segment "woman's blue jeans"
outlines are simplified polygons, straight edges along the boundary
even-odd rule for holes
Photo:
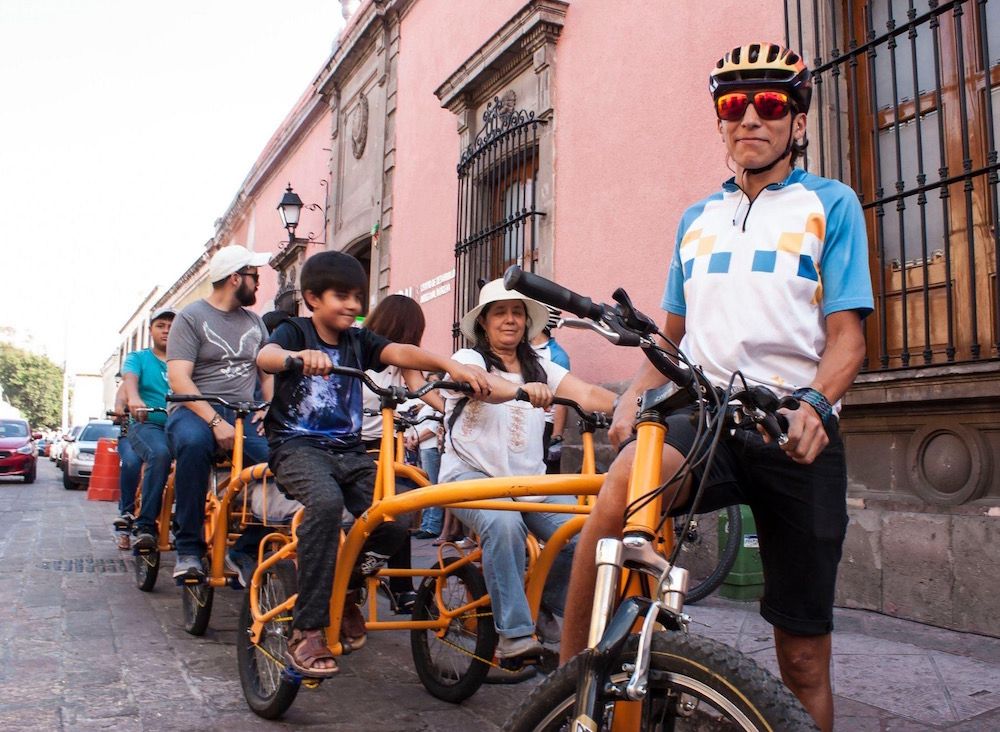
[[[547,541],[558,528],[571,518],[574,514],[470,509],[452,509],[457,518],[478,534],[483,553],[483,570],[487,589],[490,595],[496,629],[503,638],[517,638],[532,635],[536,630],[524,590],[526,558],[526,541],[529,530],[540,541]],[[557,556],[550,571],[542,597],[542,606],[562,617],[576,537]],[[575,499],[567,496],[544,496],[538,502],[560,504],[575,503]],[[455,480],[472,480],[488,477],[478,471],[459,475]]]
[[[426,472],[431,484],[437,484],[441,457],[436,445],[434,448],[420,449],[420,460],[422,469]],[[420,530],[437,535],[441,532],[443,525],[444,509],[440,507],[429,507],[422,511]]]

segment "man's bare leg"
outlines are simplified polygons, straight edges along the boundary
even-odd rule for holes
[[[624,515],[627,497],[627,490],[636,448],[633,443],[626,446],[611,465],[596,502],[578,538],[567,595],[567,599],[561,643],[560,664],[565,664],[586,647],[596,581],[596,547],[600,539],[610,537],[620,538],[624,527]],[[661,480],[674,474],[683,461],[683,455],[671,446],[665,446],[662,455]],[[683,495],[679,497],[681,503],[687,499]]]
[[[776,652],[782,679],[814,719],[823,732],[832,732],[834,715],[830,671],[832,646],[830,634],[815,636],[796,636],[774,626]]]

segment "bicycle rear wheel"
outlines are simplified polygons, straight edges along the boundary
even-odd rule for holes
[[[649,693],[641,703],[641,731],[670,730],[674,732],[709,732],[738,730],[742,732],[801,732],[817,730],[813,720],[782,682],[733,648],[709,639],[665,631],[654,636],[650,657]],[[543,681],[505,723],[504,732],[569,732],[573,716],[579,675],[583,670],[579,656]],[[630,678],[622,665],[634,663],[639,638],[632,635],[615,660],[608,682],[623,684]],[[614,724],[615,704],[609,700],[604,706],[603,730],[610,730]]]
[[[206,582],[182,584],[183,622],[183,627],[189,633],[196,636],[201,636],[206,632],[211,614],[214,596],[214,588]]]
[[[292,621],[292,612],[282,613],[264,625],[258,644],[252,642],[250,636],[252,621],[250,598],[251,588],[247,588],[243,601],[237,638],[237,658],[241,684],[245,698],[252,711],[266,719],[277,719],[291,706],[300,688],[301,678],[288,672],[285,657]],[[259,610],[264,613],[279,605],[297,591],[294,561],[283,560],[263,572],[259,589]]]
[[[433,696],[452,703],[459,703],[474,694],[486,679],[498,640],[489,605],[479,607],[454,618],[442,637],[434,630],[411,630],[411,648],[416,670],[422,683]],[[412,620],[436,620],[440,615],[435,592],[438,582],[442,583],[441,596],[446,609],[456,609],[487,595],[484,579],[475,566],[468,564],[441,578],[425,578],[418,590],[412,614]],[[459,560],[456,556],[445,559],[445,566]]]
[[[694,516],[685,533],[684,517],[674,517],[675,536],[679,541],[683,536],[684,542],[676,565],[689,570],[689,587],[684,604],[693,604],[706,597],[718,588],[732,569],[736,559],[742,536],[742,523],[740,505],[733,505],[720,510]],[[718,546],[717,528],[720,521],[727,521],[728,530],[724,546]]]
[[[136,583],[139,590],[146,592],[151,592],[155,585],[160,567],[160,552],[155,550],[147,552],[137,552],[134,556],[134,567]]]

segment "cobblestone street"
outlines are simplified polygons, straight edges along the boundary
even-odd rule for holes
[[[341,674],[313,690],[303,689],[281,723],[262,721],[247,709],[239,683],[234,643],[242,592],[218,589],[208,633],[199,639],[182,630],[180,594],[168,575],[174,558],[168,555],[153,593],[141,593],[134,585],[131,553],[116,550],[110,525],[114,504],[87,501],[84,491],[64,491],[52,462],[41,460],[36,485],[10,480],[0,483],[0,687],[0,730],[224,730],[330,728],[341,730],[495,730],[532,682],[514,686],[486,685],[459,707],[434,699],[423,689],[413,669],[407,632],[371,633],[365,649],[343,660]]]
[[[413,668],[407,632],[372,632],[365,649],[342,660],[340,675],[313,690],[303,689],[281,722],[262,721],[247,709],[239,682],[234,646],[241,592],[218,589],[208,633],[199,639],[182,630],[180,594],[168,575],[174,559],[168,554],[154,592],[145,594],[135,588],[131,553],[116,550],[110,526],[114,504],[87,501],[84,491],[65,491],[51,462],[42,460],[34,486],[10,479],[0,481],[0,714],[0,730],[259,730],[324,728],[347,731],[433,730],[443,732],[496,731],[536,680],[514,685],[487,685],[458,707],[439,701],[425,692]],[[866,612],[837,609],[834,639],[833,678],[838,732],[922,732],[932,730],[991,732],[1000,728],[1000,639],[954,632]],[[775,662],[770,629],[757,613],[756,605],[711,598],[691,608],[692,632],[728,642],[774,672]],[[414,542],[414,566],[432,564],[430,542]]]

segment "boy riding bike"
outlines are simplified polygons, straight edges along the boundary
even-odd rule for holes
[[[388,364],[410,369],[448,371],[455,380],[470,382],[476,396],[488,394],[486,373],[410,345],[393,343],[367,329],[351,328],[364,303],[367,278],[358,260],[339,252],[320,252],[307,260],[301,272],[301,291],[312,316],[280,324],[256,360],[264,371],[277,372],[274,397],[265,423],[271,452],[270,465],[282,490],[305,506],[303,520],[298,529],[298,598],[286,659],[299,674],[322,679],[338,673],[336,659],[326,644],[324,629],[329,623],[329,605],[339,544],[341,518],[344,506],[357,517],[372,503],[376,466],[361,444],[362,390],[359,379],[330,376],[333,365],[380,371]],[[395,523],[384,523],[373,532],[362,555],[361,574],[373,574],[407,537],[406,530]],[[357,607],[348,596],[341,636],[345,647],[355,650],[364,644],[366,627]],[[302,372],[285,370],[289,358],[302,359]]]
[[[851,188],[792,167],[805,148],[806,118],[812,93],[809,72],[798,54],[770,43],[753,43],[730,50],[709,75],[720,133],[736,173],[719,192],[687,209],[681,222],[662,304],[667,313],[665,333],[718,386],[725,388],[732,373],[741,370],[749,382],[766,385],[779,395],[793,395],[810,406],[786,412],[788,441],[780,446],[758,434],[741,432],[720,442],[700,507],[708,511],[741,501],[753,508],[766,578],[760,614],[772,624],[781,676],[824,731],[832,729],[833,709],[829,673],[834,585],[846,527],[846,470],[843,447],[837,429],[839,401],[859,370],[865,350],[861,320],[873,309],[864,221],[857,197]],[[578,542],[569,593],[576,601],[567,608],[562,645],[562,661],[567,661],[585,647],[595,577],[594,554],[599,538],[622,535],[626,487],[635,452],[628,444],[615,461]],[[637,396],[667,380],[648,363],[640,370],[618,405],[610,435],[613,444],[625,442],[633,430]],[[688,411],[669,417],[662,473],[663,480],[674,475],[691,448],[694,430]],[[690,499],[690,479],[676,487],[670,511],[681,512]]]

